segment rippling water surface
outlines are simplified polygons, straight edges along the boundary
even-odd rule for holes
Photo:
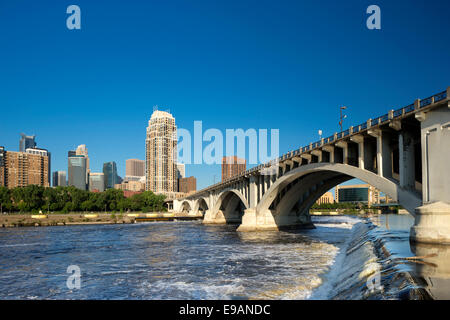
[[[345,217],[315,217],[316,229],[291,232],[271,232],[243,233],[235,231],[236,226],[205,226],[198,222],[188,222],[146,223],[130,225],[102,225],[0,229],[0,299],[228,299],[302,299],[310,297],[313,289],[320,285],[324,274],[333,263],[339,252],[350,238],[352,225],[359,219]],[[81,289],[69,290],[66,285],[68,265],[78,265],[81,270]]]

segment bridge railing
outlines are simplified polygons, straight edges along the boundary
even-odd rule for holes
[[[361,124],[353,127],[353,133],[357,133],[367,128],[367,122],[365,122]]]
[[[423,108],[431,104],[432,102],[433,97],[434,96],[430,97],[424,99],[420,101],[420,108]]]
[[[345,137],[349,135],[350,135],[350,130],[348,129],[344,131],[343,132],[343,137]]]
[[[289,159],[293,157],[331,143],[344,138],[352,134],[358,133],[367,129],[367,122],[365,122],[353,127],[351,131],[347,128],[345,131],[339,132],[322,140],[315,142],[284,154],[281,156],[264,164],[259,165],[249,169],[238,175],[212,185],[196,192],[197,194],[203,192],[213,189],[218,186],[224,184],[237,180],[243,176],[249,175],[266,167],[269,167],[287,159]],[[419,110],[441,101],[447,99],[447,91],[443,91],[424,99],[421,99],[419,105]],[[416,111],[415,104],[413,103],[409,105],[393,111],[393,118],[398,118],[413,112]],[[389,114],[386,114],[370,120],[370,126],[377,126],[389,121]]]
[[[444,91],[439,93],[435,95],[434,96],[434,101],[435,103],[443,100],[447,98],[447,91]]]
[[[324,139],[324,144],[330,143],[330,142],[334,141],[334,135],[329,137]]]

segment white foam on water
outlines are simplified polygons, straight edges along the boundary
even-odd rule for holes
[[[339,277],[346,255],[346,250],[352,238],[354,233],[352,233],[345,242],[345,244],[340,248],[339,248],[337,253],[333,259],[331,263],[332,266],[330,270],[323,278],[324,283],[308,296],[309,299],[320,300],[324,300],[328,299],[332,296],[333,290],[335,283]]]
[[[210,283],[187,282],[183,281],[170,282],[166,280],[160,280],[152,283],[145,280],[138,291],[143,295],[151,299],[182,299],[182,297],[187,296],[193,299],[204,299],[208,300],[223,299],[230,299],[236,295],[242,295],[245,289],[240,280],[234,281],[236,283],[228,284],[222,284],[218,285]]]
[[[337,255],[329,273],[324,278],[324,284],[315,290],[310,298],[319,300],[328,299],[361,299],[365,298],[370,290],[367,283],[368,279],[373,275],[381,270],[381,266],[375,253],[373,244],[368,235],[368,226],[363,222],[355,224],[351,235],[340,249],[339,254]]]

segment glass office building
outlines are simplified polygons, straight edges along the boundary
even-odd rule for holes
[[[115,184],[117,184],[121,183],[121,179],[118,177],[117,172],[117,168],[116,164],[113,160],[112,162],[108,162],[103,164],[103,171],[105,183],[105,189],[107,189],[114,188]]]
[[[96,192],[101,192],[105,191],[105,184],[104,173],[90,173],[89,176],[89,191]]]
[[[35,136],[36,135],[32,135],[30,136],[23,133],[21,133],[21,138],[19,142],[19,151],[21,152],[25,152],[26,150],[27,149],[36,147]]]
[[[83,190],[87,190],[86,177],[86,158],[83,156],[72,156],[68,158],[68,182],[69,186],[74,186],[79,189]]]
[[[348,188],[344,189],[340,189],[338,194],[339,198],[339,202],[368,202],[368,200],[369,188]]]
[[[64,187],[67,186],[66,176],[66,172],[64,171],[55,171],[57,172],[53,172],[53,186],[55,187],[60,186]]]
[[[372,186],[367,184],[363,184],[359,185],[339,185],[335,187],[335,202],[340,202],[365,203],[369,205],[379,203],[380,198],[379,191]]]

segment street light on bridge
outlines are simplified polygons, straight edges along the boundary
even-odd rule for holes
[[[341,106],[340,109],[340,119],[339,123],[340,127],[340,132],[344,131],[343,130],[343,121],[347,116],[343,114],[342,110],[344,110],[348,108],[345,106]]]

